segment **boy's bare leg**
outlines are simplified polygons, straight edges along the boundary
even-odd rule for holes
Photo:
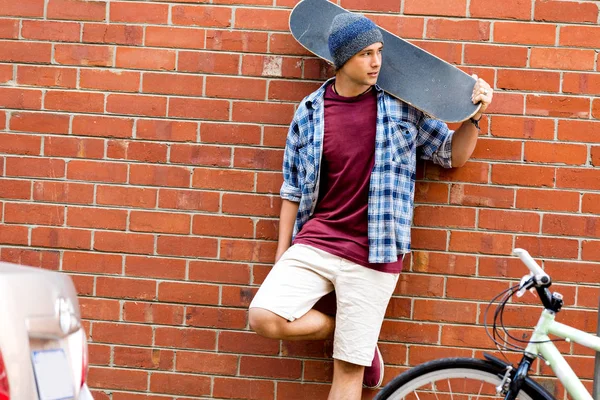
[[[333,336],[335,321],[334,317],[329,316],[316,310],[312,309],[302,317],[290,322],[276,314],[268,310],[260,308],[250,308],[249,313],[250,328],[258,334],[262,336],[275,339],[292,340],[315,340],[328,339]]]
[[[360,400],[362,395],[362,383],[364,372],[364,366],[349,363],[338,359],[334,359],[334,369],[332,385],[329,393],[328,400]]]

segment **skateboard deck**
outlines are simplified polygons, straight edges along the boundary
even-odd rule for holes
[[[379,27],[382,33],[384,41],[384,49],[381,69],[377,84],[389,94],[400,99],[433,117],[448,122],[462,122],[476,114],[480,106],[472,103],[471,96],[475,82],[473,78],[456,67]],[[328,48],[328,32],[335,16],[348,11],[327,0],[302,0],[293,9],[289,22],[291,33],[298,42],[310,52],[332,63],[334,63]]]

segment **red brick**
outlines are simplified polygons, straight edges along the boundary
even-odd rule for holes
[[[485,333],[484,327],[459,325],[443,325],[441,328],[441,345],[448,347],[457,347],[476,348],[493,349],[495,345],[487,336]]]
[[[525,145],[524,156],[524,160],[528,162],[549,163],[555,163],[575,165],[584,165],[587,161],[587,146],[583,145],[558,143],[532,142],[526,142]]]
[[[597,36],[600,34],[600,29],[597,27],[571,26],[562,26],[560,32],[560,45],[563,46],[582,47],[595,49],[600,47],[600,41]]]
[[[155,47],[169,47],[176,48],[199,49],[203,49],[205,33],[203,29],[183,28],[160,27],[152,26],[148,26],[146,29],[145,45]]]
[[[41,137],[39,136],[15,134],[13,133],[0,133],[0,152],[5,154],[28,155],[40,155],[41,151]],[[45,155],[51,155],[50,153]]]
[[[44,105],[46,109],[76,112],[95,112],[100,113],[104,111],[104,96],[102,93],[80,92],[56,91],[48,91],[45,96]]]
[[[4,223],[11,223],[35,225],[63,225],[65,220],[65,211],[64,206],[60,206],[37,204],[15,203],[5,203],[4,208]]]
[[[533,96],[529,95],[527,98],[527,113],[535,115],[568,118],[589,118],[589,111],[590,99],[586,98],[559,96]]]
[[[220,202],[220,195],[216,192],[204,192],[197,190],[175,190],[161,189],[159,193],[159,207],[165,209],[192,210],[215,212],[219,210]]]
[[[136,302],[125,302],[123,309],[123,318],[125,321],[156,324],[175,325],[181,325],[184,320],[184,306],[178,306],[163,304],[140,302],[134,301]]]
[[[69,207],[67,213],[67,226],[101,229],[106,229],[125,230],[127,226],[127,210],[121,210],[85,207]]]
[[[504,160],[519,161],[521,160],[522,146],[522,141],[512,141],[501,139],[494,139],[480,138],[472,155],[472,159]]]
[[[270,35],[269,44],[269,49],[270,53],[276,54],[295,55],[304,55],[308,56],[312,54],[303,47],[295,40],[291,34],[281,33],[274,33]]]
[[[231,124],[202,122],[200,125],[200,135],[202,142],[207,143],[232,144],[251,144],[258,145],[261,141],[261,128],[257,125]]]
[[[246,264],[229,263],[210,261],[191,261],[189,267],[189,279],[197,281],[236,284],[250,284],[250,267]]]
[[[43,63],[47,64],[51,62],[52,45],[49,43],[37,43],[21,41],[0,41],[0,61],[13,63],[17,62],[34,63]]]
[[[21,34],[23,38],[46,41],[55,41],[78,42],[80,37],[80,23],[63,22],[43,21],[24,20],[22,24]]]
[[[253,148],[240,148],[235,150],[234,167],[249,169],[271,170],[278,171],[280,170],[283,162],[283,150],[277,150]]]
[[[219,301],[219,286],[213,285],[194,283],[185,283],[161,282],[158,287],[158,300],[162,302],[167,302],[193,304],[217,305]]]
[[[71,275],[71,279],[72,279],[74,283],[78,294],[84,296],[93,296],[94,280],[93,276],[77,275]],[[91,358],[95,356],[91,354],[91,349],[90,352]],[[89,324],[89,322],[84,321],[84,327],[85,323]]]
[[[309,82],[286,81],[272,80],[269,84],[268,98],[271,100],[292,101],[300,101],[309,94],[319,88],[321,84],[320,82],[315,83]]]
[[[477,41],[488,41],[490,38],[490,23],[485,21],[456,20],[456,21],[445,19],[429,19],[427,22],[427,32],[426,37],[431,39],[454,40]]]
[[[417,299],[414,304],[413,315],[413,319],[417,321],[445,322],[458,323],[475,323],[477,319],[477,305],[469,302],[457,302],[445,300],[423,300]]]
[[[155,280],[130,279],[119,277],[97,277],[96,282],[96,295],[100,297],[104,297],[124,299],[155,300],[157,289],[156,291],[157,284]]]
[[[413,228],[411,231],[411,248],[416,249],[439,250],[446,250],[447,238],[447,232],[438,230],[426,229]]]
[[[524,209],[533,209],[557,211],[578,211],[579,207],[579,192],[570,192],[562,190],[547,190],[525,189],[517,189],[516,207]]]
[[[94,239],[94,250],[100,251],[129,253],[148,254],[152,254],[154,251],[154,236],[150,235],[118,232],[96,231]]]
[[[32,229],[31,236],[31,246],[58,248],[76,249],[89,250],[91,245],[91,231],[75,229],[51,228],[47,227],[37,227]]]
[[[136,138],[153,140],[168,141],[195,141],[197,136],[198,127],[198,123],[174,121],[152,120],[147,120],[139,119],[137,125]]]
[[[284,400],[318,399],[322,399],[327,398],[330,388],[330,384],[314,384],[291,382],[284,382],[278,382],[277,387],[277,399]]]
[[[511,93],[505,92],[496,92],[494,95],[494,100],[491,104],[486,111],[486,113],[491,114],[509,114],[520,115],[524,114],[525,106],[525,96],[522,94]]]
[[[148,188],[123,187],[98,185],[96,196],[96,200],[98,204],[107,205],[113,205],[131,207],[153,208],[156,206],[157,190]]]
[[[118,255],[94,253],[74,252],[65,251],[63,255],[63,261],[62,266],[63,270],[84,273],[109,274],[113,274],[118,275],[122,273],[123,256]]]
[[[276,355],[279,353],[279,341],[259,336],[252,332],[221,331],[219,335],[219,352],[249,354]]]
[[[393,15],[369,15],[369,18],[380,27],[402,38],[422,38],[425,24],[425,19],[416,17],[407,17],[391,14]]]
[[[69,133],[69,115],[62,115],[46,113],[32,113],[16,112],[11,115],[10,120],[10,129],[13,131],[32,132],[39,133],[52,133],[65,134]]]
[[[37,110],[41,108],[41,101],[42,93],[37,90],[27,90],[15,88],[6,88],[0,87],[0,107],[19,109],[32,109]]]
[[[171,98],[169,102],[169,117],[176,117],[197,119],[220,120],[229,120],[230,106],[229,101],[225,100],[200,99],[194,98]]]
[[[592,108],[593,106],[592,113],[593,117],[596,119],[600,119],[600,100],[599,102],[596,98],[595,100],[594,98]]]
[[[89,204],[93,203],[94,191],[94,186],[90,184],[86,184],[69,182],[36,181],[33,185],[33,201],[43,201],[63,203]]]
[[[53,179],[65,177],[65,161],[60,159],[38,158],[19,158],[7,157],[5,175],[10,176],[39,177],[53,178]]]
[[[82,318],[89,319],[111,321],[118,321],[120,317],[120,304],[118,300],[111,300],[91,298],[80,298],[79,302]]]
[[[111,22],[143,23],[148,24],[164,24],[168,23],[169,8],[168,4],[136,3],[112,1],[110,5],[110,15],[109,17]]]
[[[571,70],[593,70],[595,61],[595,52],[592,50],[583,50],[559,48],[532,48],[531,53],[530,66],[533,68],[552,69]]]
[[[73,119],[72,133],[79,135],[88,136],[109,137],[128,138],[132,137],[133,123],[133,119],[129,119],[103,116],[94,116],[76,115]]]
[[[28,180],[15,180],[3,178],[0,178],[0,198],[5,199],[16,199],[29,200],[31,197],[31,182]]]
[[[24,0],[16,2],[12,0],[0,0],[0,15],[5,16],[37,17],[42,17],[44,13],[44,0]]]
[[[526,0],[509,0],[501,5],[497,3],[483,0],[473,0],[470,4],[470,16],[475,18],[516,19],[529,20],[531,17],[531,2]]]
[[[497,86],[502,89],[517,90],[552,92],[558,92],[560,87],[560,73],[556,72],[530,71],[520,70],[499,70]]]
[[[192,231],[194,235],[218,236],[248,238],[252,238],[254,231],[254,223],[251,218],[236,217],[232,217],[220,215],[201,215],[197,214],[194,215]]]
[[[587,213],[600,214],[600,194],[584,193],[582,199],[582,205],[581,210],[583,213]]]
[[[227,169],[218,169],[196,168],[193,174],[192,188],[211,189],[239,191],[252,191],[254,188],[254,173],[247,171],[239,171]]]
[[[455,0],[449,1],[443,4],[434,0],[406,0],[404,4],[404,13],[407,14],[436,15],[448,16],[465,17],[467,14],[467,2],[464,0]]]
[[[510,254],[512,250],[512,235],[505,235],[493,233],[469,232],[462,232],[456,231],[451,233],[449,250],[453,251],[470,252],[489,254]]]
[[[22,245],[26,246],[30,244],[28,239],[29,233],[29,228],[22,226],[18,226],[0,225],[0,244],[7,244]]]
[[[113,140],[109,140],[107,148],[107,157],[110,158],[131,160],[158,163],[166,163],[168,148],[166,144],[133,141]]]
[[[541,237],[517,236],[515,242],[515,247],[525,249],[530,253],[532,257],[555,258],[577,258],[579,245],[577,240],[571,239]]]
[[[127,276],[149,277],[171,279],[184,279],[186,274],[186,260],[151,257],[131,256],[127,256],[125,263],[125,272]]]
[[[563,84],[563,92],[567,93],[586,94],[600,94],[600,76],[594,74],[574,73],[564,73]]]
[[[357,10],[373,11],[388,12],[393,12],[400,13],[400,3],[394,0],[382,0],[376,3],[366,4],[359,0],[342,0],[340,6],[346,9]]]
[[[575,169],[577,168],[558,168],[556,176],[556,186],[560,188],[572,188],[579,189],[600,190],[600,171],[587,168]]]
[[[380,340],[397,342],[424,343],[438,343],[439,339],[439,325],[431,324],[416,323],[411,321],[395,321],[385,320],[383,323],[380,336]]]
[[[133,95],[117,94],[109,94],[107,97],[106,108],[107,112],[119,114],[123,114],[151,116],[166,116],[167,105],[167,101],[166,97]]]
[[[216,7],[208,5],[181,6],[177,5],[172,7],[171,11],[173,24],[178,25],[189,25],[207,27],[213,27],[226,28],[231,26],[232,20],[232,9],[228,7]]]
[[[266,53],[269,40],[266,32],[215,30],[207,30],[206,35],[206,50],[216,50],[259,53]]]
[[[534,20],[539,21],[575,22],[592,23],[596,24],[598,17],[598,8],[596,4],[588,2],[580,2],[566,3],[562,1],[542,0],[536,0],[535,5]]]
[[[507,185],[540,186],[547,186],[551,187],[554,185],[555,175],[555,168],[546,167],[517,165],[507,165],[497,164],[492,166],[492,172],[491,179],[493,183]]]
[[[239,194],[227,193],[223,195],[222,202],[222,212],[240,215],[252,215],[269,216],[274,217],[279,215],[281,201],[279,197],[257,195]]]
[[[194,396],[209,396],[211,392],[211,378],[207,376],[177,374],[160,372],[155,372],[151,375],[150,382],[150,391],[153,393],[164,393],[177,395]]]
[[[152,93],[171,94],[187,96],[202,96],[203,92],[203,83],[204,77],[200,76],[162,73],[145,73],[144,75],[142,91],[146,93]]]
[[[93,89],[108,91],[112,91],[135,92],[139,91],[140,81],[140,73],[137,72],[123,71],[101,70],[95,69],[82,69],[80,73],[80,88]]]
[[[169,255],[187,257],[217,257],[217,239],[190,237],[167,236],[163,235],[158,237],[157,246],[157,254],[164,255]]]
[[[479,65],[507,66],[512,67],[524,67],[527,65],[528,51],[527,47],[503,46],[476,44],[465,44],[464,57],[465,63]]]
[[[48,156],[78,158],[101,159],[104,157],[104,141],[99,139],[78,138],[66,137],[56,137],[50,136],[45,138],[44,147],[44,153]]]
[[[494,42],[501,43],[525,44],[553,46],[556,41],[557,26],[549,24],[506,22],[496,22],[494,25]]]
[[[600,237],[600,218],[588,216],[558,215],[559,214],[545,214],[543,220],[542,233],[551,235],[566,236]]]
[[[105,24],[85,23],[83,29],[83,42],[115,44],[134,45],[141,45],[143,38],[143,27],[141,26],[122,25],[114,24]]]
[[[67,179],[101,182],[112,182],[125,183],[127,180],[127,165],[125,164],[106,162],[99,162],[79,160],[74,160],[69,162],[67,169]]]
[[[461,349],[445,347],[431,346],[411,346],[410,348],[408,365],[416,365],[439,358],[456,357],[471,357],[471,349]]]
[[[265,100],[266,96],[266,81],[262,79],[240,78],[216,77],[208,76],[206,79],[206,96],[222,98],[243,99]]]
[[[147,390],[148,372],[144,371],[128,369],[120,369],[113,367],[106,368],[90,367],[88,378],[88,383],[94,387],[100,388],[126,390]]]
[[[242,62],[242,74],[245,76],[261,76],[266,77],[270,76],[290,78],[298,78],[302,77],[302,59],[300,58],[285,57],[272,55],[243,55]]]
[[[106,2],[102,1],[93,1],[93,2],[78,0],[49,0],[47,8],[47,18],[52,19],[78,20],[95,21],[104,21],[106,18]]]
[[[600,146],[594,146],[592,147],[591,148],[591,154],[590,152],[591,158],[591,164],[594,166],[600,166]]]
[[[479,215],[479,222],[478,227],[480,228],[499,231],[516,232],[527,232],[536,233],[540,231],[540,215],[536,213],[495,210],[481,209]]]
[[[54,59],[60,64],[70,65],[93,66],[100,66],[109,67],[113,65],[114,59],[114,49],[108,46],[88,45],[57,44],[55,47]]]
[[[416,206],[414,212],[414,222],[415,226],[441,226],[469,228],[475,227],[475,210],[462,208],[452,207],[428,206]]]
[[[412,270],[415,272],[434,273],[456,275],[474,275],[476,270],[476,259],[472,256],[467,256],[443,253],[425,252],[413,252],[413,266]]]
[[[222,375],[237,375],[238,356],[213,353],[207,353],[189,352],[179,351],[177,355],[176,371]]]
[[[425,175],[426,179],[449,181],[457,181],[479,183],[488,183],[489,168],[489,164],[486,163],[470,162],[463,167],[456,169],[446,169],[436,165],[428,164]]]
[[[444,60],[449,63],[454,64],[459,64],[462,62],[463,54],[463,46],[457,43],[445,42],[423,41],[412,41],[412,45],[413,44],[434,55]]]
[[[137,185],[148,185],[174,187],[189,187],[190,183],[190,170],[184,167],[172,166],[144,165],[130,165],[130,178],[129,183]]]
[[[491,130],[492,136],[501,137],[520,138],[543,139],[550,140],[554,139],[554,121],[549,119],[531,118],[500,116],[492,116]]]
[[[191,220],[190,215],[158,212],[152,212],[132,211],[130,216],[129,229],[132,231],[170,233],[178,233],[187,234],[190,232]]]
[[[166,327],[157,327],[155,335],[155,346],[168,347],[187,348],[209,350],[216,350],[216,331],[212,330],[205,330],[189,328],[181,329]]]
[[[139,325],[119,323],[109,322],[93,322],[93,341],[101,343],[118,344],[143,345],[148,346],[152,344],[153,328],[148,325]]]
[[[255,262],[272,263],[274,259],[276,247],[277,247],[275,242],[238,240],[227,239],[221,239],[220,256],[222,260]]]
[[[35,86],[52,87],[75,88],[77,84],[77,69],[72,68],[37,66],[20,65],[17,69],[17,80],[18,84]]]
[[[595,261],[597,262],[600,261],[600,241],[583,241],[582,246],[582,260]]]
[[[56,251],[41,251],[18,248],[9,248],[5,247],[0,250],[0,260],[16,264],[23,265],[57,271],[60,267],[60,252]]]
[[[214,73],[234,75],[238,75],[240,55],[236,54],[201,52],[190,52],[180,51],[177,68],[178,71],[188,72],[209,73]]]
[[[169,350],[143,348],[121,347],[114,347],[114,365],[119,366],[136,368],[169,370],[173,368],[174,362],[174,352]]]
[[[173,50],[167,50],[144,48],[119,47],[117,49],[115,66],[119,68],[144,69],[171,70],[175,69],[176,52]]]
[[[13,80],[13,65],[3,64],[1,65],[0,66],[0,83],[5,84],[3,83],[8,83]]]
[[[292,119],[294,111],[294,106],[290,104],[264,103],[252,102],[234,102],[233,107],[233,121],[242,122],[251,122],[273,124],[281,124],[286,125],[290,123]]]
[[[289,31],[289,20],[290,10],[272,10],[257,8],[237,8],[235,12],[235,25],[236,29],[264,30],[273,31]]]

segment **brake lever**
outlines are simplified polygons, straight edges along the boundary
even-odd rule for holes
[[[526,275],[522,277],[520,282],[519,289],[516,294],[517,297],[522,297],[526,291],[526,290],[531,289],[529,290],[533,292],[533,288],[535,284],[534,276],[533,273],[528,274],[530,275]]]

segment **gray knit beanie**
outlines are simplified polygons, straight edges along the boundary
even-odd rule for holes
[[[380,30],[372,21],[360,14],[348,12],[339,14],[334,17],[329,33],[328,43],[330,52],[333,58],[336,69],[340,68],[353,56],[366,47],[378,42],[383,42],[383,38]]]

